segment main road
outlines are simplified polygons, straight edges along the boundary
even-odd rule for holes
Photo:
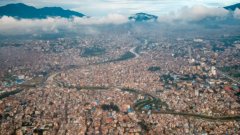
[[[137,47],[132,47],[129,51],[135,55],[135,58],[138,58],[140,55],[137,53],[135,51]]]

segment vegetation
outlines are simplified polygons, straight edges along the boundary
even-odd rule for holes
[[[105,111],[107,111],[112,110],[118,112],[120,111],[119,107],[111,102],[110,104],[104,104],[100,107]]]
[[[14,81],[18,78],[10,73],[6,73],[3,78],[3,81],[12,82],[10,81]]]
[[[222,72],[226,72],[227,73],[231,76],[236,78],[240,78],[240,65],[235,65],[231,66],[225,66],[218,69],[222,71]]]
[[[94,46],[94,47],[89,48],[85,48],[81,56],[85,57],[98,56],[103,54],[107,51],[106,50],[105,48],[102,48]]]
[[[220,42],[224,43],[223,44],[223,46],[221,46],[221,47],[216,44],[215,41],[211,41],[211,43],[213,46],[212,45],[212,50],[216,52],[217,51],[224,51],[225,49],[223,48],[228,47],[232,47],[235,41],[240,40],[240,36],[231,36],[229,37],[221,37]]]
[[[152,66],[148,68],[148,71],[152,71],[153,72],[161,70],[161,68],[157,66]]]
[[[135,55],[129,51],[120,56],[119,58],[113,59],[112,60],[108,60],[108,61],[103,62],[103,63],[109,63],[110,62],[124,61],[125,60],[131,59],[135,57]],[[98,64],[100,64],[99,62]],[[102,62],[101,62],[102,63]]]
[[[6,92],[0,95],[0,99],[2,99],[8,97],[12,95],[14,95],[24,90],[21,89],[17,89],[9,92]]]
[[[173,81],[175,79],[169,74],[163,74],[165,75],[161,75],[160,78],[161,81],[168,83],[169,81]]]
[[[135,57],[135,55],[129,51],[127,52],[121,56],[119,56],[121,57],[113,61],[121,61],[130,59]]]
[[[138,91],[133,89],[127,88],[123,88],[120,90],[125,91],[132,93],[136,93]]]
[[[224,46],[229,47],[233,46],[233,43],[238,40],[240,40],[240,36],[232,36],[228,37],[224,37],[219,40],[224,43]]]
[[[235,65],[231,66],[225,66],[221,68],[219,69],[224,72],[228,72],[232,70],[240,70],[240,65]]]
[[[240,97],[240,92],[234,94],[239,97]]]
[[[39,135],[43,135],[44,129],[40,129],[38,128],[33,130],[34,133]]]
[[[149,131],[149,127],[148,127],[146,122],[144,121],[140,121],[142,122],[138,122],[138,123],[143,130],[145,131]]]
[[[230,76],[232,76],[236,78],[240,78],[240,73],[235,73]]]
[[[194,80],[198,77],[197,76],[196,74],[190,75],[186,74],[188,75],[185,75],[180,78],[181,80],[190,81]]]
[[[14,47],[19,47],[23,44],[14,43],[16,44],[0,44],[0,48],[3,47],[11,47],[9,46]]]
[[[224,48],[221,48],[214,44],[212,47],[212,51],[217,52],[221,52],[225,50]]]
[[[141,47],[139,46],[137,46],[135,50],[135,52],[139,54],[141,50]]]

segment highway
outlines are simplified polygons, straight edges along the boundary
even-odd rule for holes
[[[135,52],[135,49],[138,47],[132,47],[129,51],[135,55],[135,58],[138,58],[140,55],[139,54]]]

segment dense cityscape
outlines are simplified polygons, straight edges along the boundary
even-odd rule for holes
[[[240,129],[239,121],[239,40],[239,35],[226,36],[224,40],[232,43],[224,43],[217,39],[199,38],[186,39],[182,38],[166,38],[159,36],[148,38],[141,37],[136,33],[127,32],[123,34],[115,35],[102,34],[102,35],[71,38],[59,38],[55,40],[33,40],[17,43],[3,42],[1,48],[1,61],[5,67],[1,67],[1,78],[1,133],[8,134],[29,134],[33,133],[54,134],[127,134],[139,134],[143,133],[152,134],[199,134],[238,134]],[[216,48],[211,46],[217,42]],[[230,74],[232,70],[236,71]]]
[[[202,24],[187,25],[189,24],[169,25],[153,22],[136,22],[143,18],[148,19],[153,17],[156,22],[157,17],[141,13],[129,18],[137,21],[118,25],[95,26],[90,28],[94,33],[87,33],[85,29],[77,33],[70,33],[54,36],[46,35],[29,37],[24,39],[20,36],[5,38],[0,37],[0,135],[146,135],[240,135],[240,37],[239,24],[215,26],[210,28]],[[82,17],[83,14],[74,13]]]

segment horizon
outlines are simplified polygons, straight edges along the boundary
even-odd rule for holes
[[[132,1],[126,0],[122,1],[116,0],[106,0],[102,1],[98,0],[91,0],[83,1],[75,0],[70,2],[65,0],[55,1],[44,1],[38,2],[40,1],[20,0],[9,0],[5,1],[0,1],[0,6],[3,6],[9,4],[14,4],[21,3],[38,8],[47,7],[60,7],[64,9],[68,9],[73,11],[80,12],[88,16],[93,16],[100,17],[105,16],[111,14],[115,14],[130,15],[141,12],[147,13],[159,16],[168,14],[174,12],[175,12],[184,8],[187,8],[195,6],[204,6],[210,8],[217,8],[237,4],[238,2],[237,0],[225,1],[220,1],[212,0],[208,1],[202,0],[193,1],[195,0],[188,1],[190,0],[181,0],[180,2],[175,0],[164,1],[162,0],[140,0],[142,1],[130,0]],[[96,12],[96,9],[100,9],[98,10]]]

